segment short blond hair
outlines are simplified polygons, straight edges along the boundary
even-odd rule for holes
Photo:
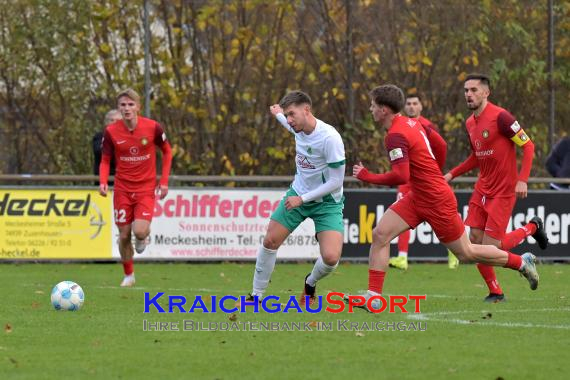
[[[127,88],[119,93],[116,98],[117,103],[119,102],[120,98],[125,97],[127,97],[133,100],[138,104],[140,104],[140,97],[138,93],[133,89],[131,88]]]
[[[112,123],[113,121],[113,116],[118,115],[121,117],[121,112],[115,109],[111,109],[113,110],[108,111],[105,117],[104,121],[105,125],[108,125]]]

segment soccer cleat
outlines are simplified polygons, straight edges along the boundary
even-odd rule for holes
[[[548,239],[545,231],[543,222],[541,218],[537,216],[535,216],[528,222],[536,225],[536,231],[532,236],[537,242],[539,246],[543,250],[547,248],[548,244]]]
[[[495,303],[506,302],[506,298],[505,298],[504,294],[500,294],[490,293],[486,298],[485,296],[484,302],[489,303]]]
[[[368,307],[368,301],[371,297],[376,296],[381,296],[381,294],[374,293],[369,290],[367,290],[367,291],[357,295],[362,296],[365,298],[365,303],[361,306],[354,305],[354,307],[359,308],[371,313],[373,312]],[[379,310],[381,307],[381,301],[378,299],[374,299],[371,303],[371,307],[376,310]],[[347,305],[349,302],[349,296],[351,295],[346,294],[343,298],[344,301]]]
[[[531,290],[536,290],[538,286],[539,280],[539,275],[537,271],[535,263],[536,262],[536,258],[532,253],[528,252],[521,256],[523,262],[523,266],[519,271],[528,281],[530,285]]]
[[[120,285],[122,287],[131,287],[135,285],[135,276],[133,272],[132,274],[128,275],[126,275]]]
[[[248,293],[245,300],[247,303],[244,305],[247,307],[253,307],[254,305],[253,303],[255,299],[254,295],[252,293]],[[235,305],[235,306],[239,308],[241,307],[241,303],[239,299],[238,300]],[[260,306],[262,302],[262,296],[258,296],[259,304]]]
[[[408,263],[407,256],[397,256],[399,257],[394,257],[389,259],[389,266],[392,267],[403,270],[407,270],[408,268]]]
[[[459,261],[455,255],[448,249],[448,265],[449,269],[457,269],[459,265]]]
[[[299,301],[300,306],[305,306],[306,304],[306,296],[309,296],[309,306],[312,306],[316,301],[316,284],[315,286],[311,286],[306,282],[308,277],[311,275],[309,273],[305,278],[303,292]]]
[[[150,239],[148,235],[145,239],[141,240],[135,238],[135,250],[138,254],[142,254],[144,251],[147,245],[150,241]]]

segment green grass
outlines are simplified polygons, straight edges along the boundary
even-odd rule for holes
[[[407,272],[392,270],[387,274],[385,294],[427,294],[427,300],[422,302],[422,317],[427,325],[427,331],[346,331],[278,332],[256,331],[197,332],[193,331],[143,332],[143,320],[181,322],[185,320],[229,322],[228,314],[158,314],[153,308],[150,314],[143,314],[144,292],[186,296],[191,302],[195,295],[241,295],[250,290],[253,264],[136,264],[137,287],[132,289],[118,288],[123,273],[119,264],[0,264],[1,289],[0,314],[0,379],[119,378],[154,379],[226,379],[417,378],[484,379],[565,378],[570,372],[570,267],[566,265],[543,265],[539,267],[541,282],[538,291],[529,291],[527,282],[513,271],[498,269],[499,277],[508,298],[506,303],[488,305],[481,301],[487,292],[474,265],[463,265],[457,270],[450,270],[444,265],[412,264]],[[353,314],[316,314],[237,314],[237,321],[277,322],[334,322],[347,319],[353,322],[413,322],[407,315],[399,313],[373,315],[358,310]],[[329,291],[352,292],[367,287],[367,269],[366,265],[346,264],[340,266],[337,272],[319,284],[319,294]],[[298,295],[303,277],[312,268],[307,264],[277,264],[268,293],[279,296]],[[51,289],[60,280],[74,280],[82,286],[86,295],[85,304],[79,312],[58,312],[52,309],[49,298]]]

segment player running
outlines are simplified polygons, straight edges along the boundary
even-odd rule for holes
[[[420,96],[416,94],[411,94],[406,97],[404,109],[404,113],[409,117],[418,121],[423,126],[427,136],[430,140],[432,149],[435,157],[441,170],[443,170],[445,164],[447,152],[447,145],[443,139],[439,139],[431,142],[430,135],[432,133],[440,134],[437,126],[421,115],[423,108]],[[389,263],[390,266],[398,269],[408,270],[408,255],[410,235],[409,230],[402,233],[398,238],[398,256],[390,258]],[[397,201],[409,192],[411,188],[409,182],[398,186]],[[454,269],[458,267],[459,263],[458,259],[450,252],[448,252],[448,262],[449,268]],[[442,140],[443,144],[436,144]]]
[[[527,181],[530,174],[534,152],[534,144],[516,120],[508,111],[489,102],[488,97],[490,93],[490,78],[481,74],[469,74],[464,83],[465,98],[468,108],[474,112],[465,122],[472,150],[468,158],[444,176],[447,181],[478,167],[480,171],[474,190],[469,202],[469,209],[465,224],[470,227],[470,241],[476,244],[490,244],[505,250],[509,250],[523,242],[529,236],[533,236],[541,249],[546,249],[548,242],[541,219],[536,215],[526,225],[507,234],[506,231],[516,198],[527,198]],[[506,300],[493,267],[479,263],[477,267],[488,287],[489,295],[483,300],[487,302],[501,302]],[[523,149],[521,170],[517,173],[516,145]]]
[[[491,245],[477,245],[471,243],[465,231],[465,227],[457,211],[457,203],[454,193],[445,180],[437,163],[424,129],[418,121],[398,114],[403,107],[405,98],[401,89],[393,85],[383,85],[371,90],[371,112],[374,120],[387,129],[385,144],[391,164],[391,171],[383,174],[373,174],[361,165],[354,165],[353,175],[362,181],[388,186],[398,185],[409,181],[412,190],[399,201],[393,204],[384,214],[373,231],[373,239],[370,249],[369,263],[368,290],[363,296],[367,301],[372,297],[381,295],[389,258],[390,241],[400,234],[424,221],[428,222],[441,242],[453,252],[461,262],[474,262],[504,267],[519,271],[528,281],[533,291],[538,287],[539,277],[535,264],[536,257],[529,252],[521,256],[500,249]],[[380,304],[379,299],[373,298],[371,302],[374,308]]]
[[[115,222],[119,230],[119,238],[118,243],[125,276],[120,286],[125,287],[135,286],[135,278],[133,264],[133,247],[131,241],[131,231],[135,236],[135,248],[138,253],[142,253],[146,246],[146,240],[150,233],[150,226],[152,219],[155,201],[155,190],[162,200],[168,194],[168,179],[172,158],[171,148],[162,127],[156,121],[139,116],[140,106],[140,97],[133,89],[127,89],[117,96],[118,109],[121,113],[123,119],[106,126],[102,144],[102,159],[100,167],[100,194],[105,197],[108,192],[108,181],[111,157],[115,157],[116,169],[113,197]],[[155,146],[161,147],[162,155],[162,174],[158,187],[156,183],[156,161]]]
[[[253,289],[247,300],[261,299],[268,286],[276,261],[277,250],[289,235],[307,218],[311,218],[314,222],[320,249],[320,254],[311,273],[305,277],[304,287],[300,303],[304,305],[307,295],[310,303],[315,302],[316,286],[317,282],[335,270],[341,255],[343,242],[343,217],[342,212],[344,205],[343,186],[345,170],[345,156],[344,145],[340,135],[335,128],[316,118],[312,113],[312,102],[308,95],[300,91],[291,91],[279,103],[270,107],[271,112],[283,126],[295,136],[296,150],[296,172],[294,180],[278,207],[271,216],[263,244],[259,247],[253,279]]]

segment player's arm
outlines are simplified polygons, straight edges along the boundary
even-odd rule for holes
[[[515,188],[515,193],[517,197],[526,198],[527,194],[527,182],[531,171],[535,148],[534,144],[513,116],[509,112],[503,111],[498,115],[497,122],[498,128],[500,133],[514,142],[518,147],[522,148],[523,152],[520,170],[518,176],[518,181]]]
[[[101,162],[99,168],[99,191],[102,196],[106,196],[108,191],[108,180],[110,171],[110,167],[111,159],[114,153],[114,146],[110,134],[106,128],[104,132],[102,143],[102,151]]]
[[[340,165],[331,167],[329,163],[329,171],[328,169],[329,177],[324,184],[322,184],[315,189],[301,196],[302,202],[305,203],[319,199],[339,189],[343,186],[345,170],[345,164],[344,162]]]
[[[468,158],[458,165],[452,169],[445,175],[445,179],[449,182],[453,178],[460,176],[470,171],[478,166],[478,161],[476,157],[474,152],[472,151]]]
[[[431,148],[439,167],[443,171],[445,165],[447,153],[447,144],[441,135],[437,131],[431,123],[428,127],[424,126],[428,140]]]
[[[164,199],[168,192],[168,180],[172,162],[172,150],[170,144],[162,127],[158,124],[156,124],[155,133],[154,143],[159,146],[162,152],[162,167],[161,178],[158,186],[158,190],[160,199]]]
[[[386,148],[389,153],[389,157],[391,165],[391,169],[388,173],[378,174],[371,173],[360,163],[353,168],[353,176],[362,181],[379,185],[390,186],[394,186],[406,183],[409,181],[410,175],[408,151],[409,146],[407,141],[403,135],[396,133],[388,134],[385,141]]]
[[[278,105],[280,104],[275,104],[271,106],[270,107],[270,111],[276,118],[279,123],[291,133],[295,133],[294,131],[289,124],[288,125],[287,119],[283,112],[283,109]]]

